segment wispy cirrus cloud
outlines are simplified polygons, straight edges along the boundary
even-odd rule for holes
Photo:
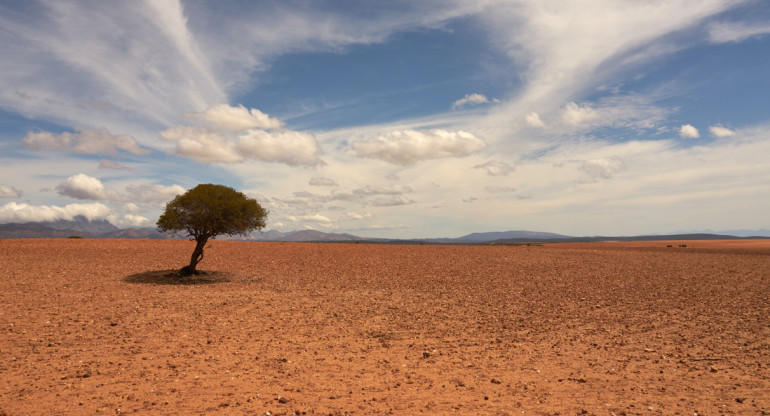
[[[75,133],[66,132],[55,134],[46,131],[34,132],[28,132],[22,140],[22,145],[33,150],[58,150],[82,154],[106,154],[115,155],[119,149],[135,155],[146,155],[152,152],[139,146],[134,137],[127,135],[114,135],[104,128],[100,130],[83,129]]]
[[[749,23],[743,22],[720,22],[709,25],[709,40],[714,43],[718,43],[739,42],[754,37],[770,35],[770,24],[766,22]]]
[[[21,197],[22,193],[22,192],[18,190],[11,186],[3,184],[0,184],[0,198],[17,198]]]
[[[427,131],[405,130],[397,130],[378,137],[372,140],[355,141],[350,146],[356,156],[364,158],[377,159],[398,165],[410,165],[424,160],[440,158],[465,156],[480,150],[486,147],[486,142],[471,133],[463,131],[449,131],[436,129]]]

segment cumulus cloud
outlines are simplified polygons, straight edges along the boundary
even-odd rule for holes
[[[367,205],[375,206],[380,207],[389,207],[396,206],[409,205],[415,203],[416,201],[410,199],[400,195],[387,198],[375,198],[367,202]]]
[[[361,195],[353,190],[346,188],[342,188],[344,189],[339,189],[332,191],[331,196],[333,200],[351,201],[355,200],[360,199]]]
[[[456,101],[452,105],[452,110],[468,105],[475,105],[496,102],[500,101],[497,99],[493,99],[491,100],[484,95],[477,93],[473,93],[471,94],[467,94],[462,98]]]
[[[204,128],[193,126],[180,126],[160,132],[161,137],[167,140],[177,142],[173,152],[180,155],[191,158],[202,163],[232,163],[244,161],[244,157],[237,153],[234,144],[223,135]]]
[[[149,219],[143,216],[130,214],[123,215],[125,216],[113,215],[109,216],[107,219],[114,225],[121,228],[126,227],[140,227],[149,225],[150,221]]]
[[[240,135],[240,141],[235,147],[246,157],[269,162],[285,163],[290,166],[296,166],[313,167],[326,164],[318,157],[322,153],[314,136],[308,133],[288,130],[270,132],[255,129],[247,131]]]
[[[186,190],[182,187],[178,185],[173,185],[167,186],[158,184],[156,185],[130,185],[126,188],[131,200],[143,202],[164,201],[169,201],[178,195],[183,194]]]
[[[356,220],[369,219],[373,217],[374,216],[370,213],[365,213],[347,212],[346,215],[350,218]]]
[[[255,128],[264,129],[276,129],[280,128],[284,125],[280,120],[271,117],[257,109],[248,109],[241,105],[235,107],[225,104],[221,104],[210,107],[202,112],[195,112],[187,113],[185,116],[189,118],[198,118],[215,127],[235,132],[239,132]]]
[[[128,135],[113,135],[104,127],[101,131],[84,129],[74,133],[65,132],[60,134],[55,134],[46,131],[30,132],[22,139],[22,145],[33,150],[59,150],[82,154],[116,154],[119,149],[137,155],[143,155],[150,154],[150,150],[140,147],[135,139]]]
[[[413,130],[398,130],[368,141],[359,141],[351,143],[351,148],[358,157],[382,160],[397,165],[411,165],[423,160],[439,158],[465,156],[482,149],[486,147],[486,143],[481,139],[470,133],[463,131],[452,132],[444,130],[419,131]]]
[[[130,202],[128,202],[123,205],[123,208],[127,211],[134,213],[140,212],[141,210],[139,206],[134,203]]]
[[[585,172],[594,180],[601,178],[607,179],[611,178],[621,171],[625,169],[625,165],[622,159],[618,157],[614,157],[610,158],[603,158],[593,159],[585,161],[581,167],[581,169]]]
[[[83,200],[111,200],[115,201],[124,199],[115,191],[105,187],[99,179],[83,174],[78,174],[69,177],[62,183],[56,186],[56,191],[61,195]]]
[[[244,130],[237,138],[233,138],[227,133],[197,126],[180,126],[160,132],[161,137],[167,140],[176,142],[173,153],[188,157],[202,163],[234,163],[243,162],[250,159],[278,163],[282,163],[292,166],[313,167],[326,164],[319,157],[322,152],[314,136],[308,133],[289,130],[277,130],[269,131],[258,129]]]
[[[314,186],[329,186],[331,187],[338,186],[337,182],[331,179],[323,177],[314,177],[309,180],[309,185]]]
[[[506,176],[515,170],[515,166],[514,166],[509,163],[504,161],[494,160],[489,161],[475,166],[473,168],[485,170],[488,175],[493,176]]]
[[[83,174],[79,174],[68,177],[63,183],[56,186],[55,190],[61,195],[83,200],[94,200],[127,202],[128,210],[133,212],[137,211],[132,208],[137,206],[132,202],[141,202],[168,201],[185,192],[184,188],[178,185],[129,185],[126,189],[127,193],[123,194],[106,187],[99,179]]]
[[[693,126],[689,124],[686,124],[681,126],[679,132],[679,136],[685,138],[699,138],[700,134],[698,130]]]
[[[0,184],[0,198],[17,198],[21,197],[22,193],[18,190],[8,185]]]
[[[770,24],[765,22],[753,24],[739,23],[735,21],[730,23],[716,23],[709,26],[709,40],[714,43],[718,43],[739,42],[753,37],[757,37],[770,34]]]
[[[0,207],[0,223],[47,222],[61,220],[72,220],[78,216],[82,216],[91,221],[96,220],[103,220],[112,214],[112,210],[105,205],[100,203],[82,204],[70,204],[63,207],[57,206],[38,206],[21,203],[11,202]]]
[[[563,122],[569,125],[576,126],[596,119],[599,117],[599,113],[588,105],[580,106],[574,102],[569,102],[562,110],[561,115]]]
[[[532,127],[541,128],[545,128],[545,124],[544,123],[536,112],[531,112],[525,116],[525,120],[528,126]]]
[[[317,214],[312,215],[296,216],[287,216],[286,218],[291,221],[296,222],[306,221],[310,221],[322,223],[331,223],[332,221],[328,217]]]
[[[711,134],[719,138],[722,138],[735,136],[736,132],[730,129],[720,126],[710,126],[708,130],[712,133]]]

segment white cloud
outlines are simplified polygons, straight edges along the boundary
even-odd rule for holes
[[[17,198],[21,197],[22,193],[18,190],[8,185],[0,184],[0,198]]]
[[[100,203],[82,204],[70,204],[63,207],[57,206],[38,206],[21,203],[12,202],[0,207],[0,223],[46,222],[60,220],[71,220],[78,216],[82,216],[92,221],[105,219],[112,214],[112,210],[108,207]]]
[[[530,113],[529,113],[525,116],[525,120],[528,126],[532,127],[541,128],[545,128],[545,124],[544,123],[536,112],[532,112]]]
[[[129,185],[126,189],[131,200],[142,202],[165,201],[169,201],[178,195],[182,194],[187,190],[179,185],[172,185],[168,186],[157,184],[155,185]]]
[[[397,130],[369,141],[359,141],[351,143],[351,148],[358,157],[377,159],[398,165],[411,165],[423,160],[439,158],[465,156],[487,147],[486,143],[481,139],[470,133],[463,131],[452,132],[444,130],[419,131],[413,130]]]
[[[610,158],[599,158],[585,161],[582,166],[581,169],[589,175],[594,180],[601,178],[610,179],[618,173],[625,169],[625,164],[620,157],[612,157]]]
[[[470,94],[466,94],[466,96],[456,101],[452,105],[452,110],[468,105],[475,105],[496,102],[500,101],[497,99],[493,99],[491,100],[484,95],[477,93]]]
[[[67,178],[64,182],[56,186],[56,191],[61,195],[84,200],[111,200],[116,201],[124,199],[115,191],[105,187],[99,179],[83,174],[77,174]]]
[[[109,154],[114,155],[120,149],[136,155],[143,155],[150,154],[150,150],[140,147],[135,139],[128,135],[122,135],[114,136],[104,127],[101,131],[84,129],[74,133],[65,132],[57,135],[46,131],[36,132],[28,132],[22,140],[22,145],[33,150],[61,150],[81,154]]]
[[[141,227],[145,226],[150,225],[150,220],[143,216],[138,215],[128,214],[121,216],[116,214],[112,214],[107,218],[112,224],[120,228],[131,227]]]
[[[234,132],[239,132],[255,128],[264,129],[277,129],[282,127],[283,123],[279,120],[271,117],[257,109],[248,109],[241,105],[235,107],[225,104],[221,104],[210,107],[202,112],[195,112],[187,113],[185,116],[189,118],[198,118],[203,120],[207,123],[216,127]]]
[[[581,106],[573,102],[569,102],[562,110],[561,115],[563,122],[569,125],[576,126],[596,119],[599,117],[599,113],[594,109],[587,105]]]
[[[698,130],[693,126],[689,124],[686,124],[681,126],[679,132],[679,136],[685,138],[699,138],[700,134]]]
[[[136,204],[131,202],[128,202],[123,205],[123,206],[125,210],[134,213],[136,213],[141,211],[141,208],[137,205]]]
[[[649,56],[656,56],[677,48],[668,46],[676,40],[665,36],[694,26],[706,18],[722,12],[736,3],[728,0],[707,0],[696,2],[685,0],[655,1],[617,0],[572,1],[545,1],[489,2],[480,17],[490,24],[493,41],[499,49],[508,54],[514,64],[523,69],[523,77],[526,81],[520,94],[509,110],[518,111],[522,108],[556,108],[567,100],[572,100],[588,89],[599,85],[622,68],[625,62],[638,62]]]
[[[286,130],[270,132],[254,129],[243,133],[239,136],[240,142],[235,146],[243,156],[268,162],[282,163],[292,166],[315,167],[326,163],[318,157],[322,153],[314,136],[308,133]]]
[[[309,185],[314,186],[332,186],[330,187],[338,186],[337,182],[331,179],[323,177],[314,177],[309,180]]]
[[[235,145],[223,135],[203,128],[197,127],[180,126],[175,128],[165,130],[159,133],[164,139],[177,142],[173,152],[180,155],[191,158],[202,163],[233,163],[245,160],[235,149]]]
[[[753,37],[757,37],[770,34],[770,25],[766,22],[755,24],[750,24],[739,22],[733,22],[729,23],[717,23],[709,25],[709,40],[714,43],[740,42]]]
[[[710,126],[709,129],[712,135],[713,135],[719,138],[731,137],[736,135],[736,132],[730,129],[726,128],[722,126]]]
[[[127,210],[134,212],[136,211],[134,202],[139,202],[146,203],[158,201],[168,201],[185,192],[184,188],[178,185],[130,185],[126,187],[127,194],[122,194],[112,189],[105,187],[103,183],[98,179],[84,174],[77,174],[67,178],[64,182],[56,186],[55,190],[61,195],[84,200],[94,200],[127,202]]]
[[[277,130],[269,131],[258,129],[252,129],[244,131],[235,139],[231,139],[229,134],[197,126],[180,126],[160,132],[161,137],[167,140],[177,142],[172,152],[187,157],[202,163],[234,163],[243,162],[250,159],[276,163],[282,163],[292,166],[314,167],[325,165],[324,161],[319,157],[322,152],[314,136],[308,133],[289,130]]]
[[[312,215],[294,216],[286,216],[287,219],[291,221],[296,222],[308,221],[320,223],[332,223],[331,219],[325,216],[317,214]]]
[[[372,206],[383,207],[387,207],[407,205],[414,204],[416,201],[410,199],[400,195],[387,198],[375,198],[367,202],[366,204]]]
[[[366,213],[347,212],[346,215],[350,218],[356,220],[360,220],[373,218],[373,214],[366,212],[368,213]]]
[[[488,175],[493,176],[506,176],[515,170],[515,166],[509,163],[504,161],[495,160],[491,160],[482,164],[476,165],[473,168],[485,170]]]

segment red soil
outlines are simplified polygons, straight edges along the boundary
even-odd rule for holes
[[[571,244],[536,246],[448,246],[211,242],[201,267],[215,272],[180,285],[161,271],[183,266],[194,246],[186,241],[105,240],[0,240],[0,415],[111,414],[416,414],[578,414],[753,415],[770,414],[770,243],[668,242]]]

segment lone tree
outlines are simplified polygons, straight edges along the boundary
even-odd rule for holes
[[[197,243],[191,257],[190,264],[182,268],[179,272],[179,276],[189,276],[197,273],[196,268],[198,263],[202,260],[204,247],[208,240],[214,238],[218,235],[245,235],[252,230],[260,230],[265,226],[268,212],[259,205],[255,199],[249,198],[242,193],[224,185],[206,184],[201,184],[176,197],[167,203],[164,211],[157,221],[157,227],[160,232],[177,231],[186,231],[188,236]]]

